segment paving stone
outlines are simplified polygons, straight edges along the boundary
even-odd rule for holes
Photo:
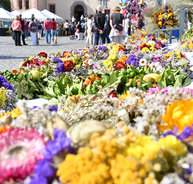
[[[44,36],[40,41],[38,46],[32,46],[32,41],[30,36],[29,39],[25,42],[29,45],[25,46],[15,46],[12,37],[0,37],[0,71],[10,70],[17,69],[22,61],[26,58],[36,55],[41,52],[52,53],[58,52],[69,51],[73,49],[84,48],[85,46],[85,40],[72,40],[71,41],[69,37],[58,37],[58,44],[46,44],[46,41]]]

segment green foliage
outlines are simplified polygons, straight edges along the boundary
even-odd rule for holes
[[[0,7],[1,7],[7,10],[7,11],[11,11],[11,9],[10,0],[0,0]]]

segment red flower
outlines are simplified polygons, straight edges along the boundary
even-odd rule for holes
[[[39,56],[47,58],[47,54],[45,52],[41,52],[37,55]]]
[[[23,67],[27,67],[27,65],[29,65],[31,61],[29,60],[25,61],[22,65]]]
[[[161,42],[157,42],[155,45],[155,48],[158,50],[162,48],[162,43]]]
[[[113,98],[117,97],[117,95],[115,91],[111,91],[113,92],[110,92],[108,96],[109,98]]]
[[[72,61],[70,59],[69,61],[65,61],[64,64],[64,70],[67,71],[71,71],[73,69],[74,65]]]
[[[123,64],[125,63],[118,61],[120,62],[117,62],[115,67],[117,71],[121,71],[122,68],[127,68],[126,64]]]
[[[66,52],[65,50],[63,53],[63,58],[66,58],[68,54],[67,50]]]
[[[17,73],[19,72],[15,69],[16,70],[12,70],[12,73]]]

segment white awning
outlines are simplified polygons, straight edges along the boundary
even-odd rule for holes
[[[12,21],[13,20],[15,16],[10,12],[4,9],[5,8],[0,8],[0,21]]]
[[[15,10],[11,12],[14,16],[20,15],[22,13],[16,10]]]
[[[42,13],[48,16],[49,16],[50,19],[54,18],[55,20],[56,21],[61,22],[65,20],[61,17],[45,9],[42,11],[41,10]]]
[[[48,17],[49,19],[49,17],[41,12],[41,11],[34,8],[29,10],[28,10],[22,13],[22,18],[24,19],[31,20],[32,14],[34,14],[35,18],[36,19],[40,21],[43,21],[47,19]]]

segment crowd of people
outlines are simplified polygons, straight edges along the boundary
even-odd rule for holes
[[[90,14],[88,17],[87,22],[87,30],[86,47],[90,47],[93,45],[98,45],[99,43],[103,44],[112,42],[121,43],[122,43],[137,30],[143,28],[145,24],[144,23],[144,18],[140,12],[134,17],[133,17],[129,14],[128,13],[126,20],[122,13],[120,13],[121,11],[120,7],[118,6],[115,7],[111,16],[103,14],[103,7],[99,5],[97,8],[97,12],[94,16]]]
[[[112,42],[121,43],[123,42],[137,30],[143,28],[144,24],[144,18],[140,12],[133,17],[128,13],[126,20],[124,15],[122,14],[119,6],[116,6],[113,10],[111,16],[103,12],[103,8],[101,5],[97,6],[97,10],[95,15],[90,14],[87,18],[82,15],[78,20],[73,16],[71,21],[66,20],[65,23],[57,24],[54,18],[51,20],[47,19],[43,22],[37,21],[33,14],[30,22],[25,21],[27,20],[22,19],[22,15],[17,16],[12,23],[13,38],[14,38],[16,46],[21,46],[21,40],[22,38],[23,45],[27,45],[25,41],[26,41],[30,33],[32,40],[32,45],[34,46],[39,44],[38,40],[45,35],[47,45],[48,44],[57,44],[57,36],[61,35],[62,36],[70,36],[70,39],[82,40],[86,38],[86,47],[91,47],[95,45],[103,44]]]
[[[57,44],[57,38],[59,29],[59,25],[56,23],[54,18],[50,21],[51,20],[47,19],[43,22],[37,21],[34,16],[33,14],[30,22],[28,22],[24,19],[22,19],[22,15],[18,15],[20,16],[16,16],[12,23],[11,27],[12,29],[13,34],[13,38],[15,41],[15,46],[22,46],[21,42],[21,38],[23,42],[23,45],[29,45],[27,44],[26,43],[27,38],[28,40],[29,33],[32,39],[32,45],[34,46],[39,44],[39,39],[41,39],[45,34],[46,39],[46,43],[49,44],[52,42],[52,43]]]

